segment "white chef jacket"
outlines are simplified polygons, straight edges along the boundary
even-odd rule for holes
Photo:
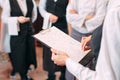
[[[86,68],[79,64],[75,62],[70,59],[67,59],[66,64],[67,69],[80,80],[120,80],[120,35],[119,37],[120,33],[120,0],[110,0],[110,2],[108,6],[108,9],[104,24],[103,29],[103,35],[102,39],[100,52],[98,58],[97,64],[96,67],[96,71],[93,71],[87,68]]]
[[[69,23],[73,26],[71,27],[81,33],[88,33],[92,32],[98,27],[101,25],[102,25],[106,12],[106,8],[107,0],[70,0],[70,1],[67,8],[67,19],[68,23]],[[90,14],[93,14],[94,16],[94,17],[86,21],[85,20],[86,16]],[[77,14],[70,14],[69,11],[73,9],[75,10],[79,13]],[[85,26],[82,25],[85,24]]]
[[[3,27],[1,28],[3,28],[2,35],[2,42],[1,40],[2,46],[1,45],[3,51],[4,50],[6,52],[10,52],[11,51],[10,48],[10,35],[14,35],[17,36],[19,31],[20,31],[19,26],[19,24],[17,20],[17,17],[11,17],[10,14],[10,5],[9,0],[5,0],[3,7],[2,16]],[[26,0],[17,0],[19,5],[20,5],[20,7],[24,15],[28,12],[27,11]],[[37,16],[37,10],[36,5],[34,1],[34,0],[33,1],[34,6],[33,11],[32,22],[34,22],[36,20]],[[25,5],[22,5],[23,4]]]

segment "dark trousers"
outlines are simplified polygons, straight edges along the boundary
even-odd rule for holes
[[[66,67],[64,66],[65,67],[58,66],[55,64],[54,63],[51,59],[52,52],[51,54],[50,48],[44,45],[43,46],[43,69],[47,71],[48,73],[48,80],[55,80],[56,76],[55,77],[55,72],[60,71],[61,73],[60,80],[65,80],[65,71]]]
[[[11,51],[10,56],[13,67],[13,72],[17,72],[20,73],[21,77],[26,75],[27,72],[29,68],[30,64],[31,64],[35,65],[36,68],[36,61],[35,47],[34,38],[31,37],[31,35],[20,35],[18,36],[11,36],[10,43],[11,47]]]

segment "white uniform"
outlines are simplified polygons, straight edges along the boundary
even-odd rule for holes
[[[84,67],[81,65],[77,63],[72,61],[71,59],[67,59],[66,64],[68,70],[73,74],[80,80],[120,80],[120,35],[119,37],[120,31],[120,0],[110,0],[108,7],[107,13],[104,24],[103,29],[103,35],[101,45],[101,47],[97,63],[96,70],[97,71],[93,71],[89,69]]]
[[[105,0],[70,0],[70,3],[68,4],[67,11],[67,18],[68,24],[69,22],[72,26],[72,28],[81,33],[89,33],[93,31],[98,27],[101,25],[102,25],[106,12],[106,5],[107,1]],[[90,14],[93,14],[94,16],[94,17],[86,21],[85,20],[86,16]],[[73,9],[75,10],[79,13],[77,14],[70,14],[69,11]],[[83,25],[85,22],[85,28]]]

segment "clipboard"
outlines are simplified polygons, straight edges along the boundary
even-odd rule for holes
[[[53,48],[64,52],[68,54],[70,58],[77,62],[81,61],[89,52],[90,51],[85,51],[85,52],[81,50],[81,45],[80,47],[81,43],[80,42],[74,39],[67,34],[60,30],[54,26],[52,27],[51,27],[47,29],[41,31],[37,34],[36,34],[32,36],[41,42],[45,44],[51,48]]]

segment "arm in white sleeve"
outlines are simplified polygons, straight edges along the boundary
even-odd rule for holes
[[[101,25],[103,24],[101,23],[103,23],[106,12],[107,4],[107,0],[97,0],[96,3],[95,13],[94,17],[88,20],[86,20],[85,25],[88,31],[88,32],[92,32],[93,31],[98,27]]]
[[[96,73],[97,74],[96,72],[91,70],[88,68],[87,68],[76,62],[75,62],[69,58],[66,60],[66,66],[69,72],[73,74],[77,79],[82,80],[96,80],[96,75],[97,77]]]
[[[50,13],[45,10],[46,4],[46,0],[40,0],[39,6],[39,10],[41,14],[41,15],[44,19],[42,28],[45,29],[47,29],[49,27],[50,23],[49,18],[51,14],[52,13]]]
[[[44,19],[46,15],[47,16],[51,14],[45,10],[46,4],[46,0],[40,0],[39,6],[39,10],[41,14],[41,15]],[[52,6],[52,5],[51,4],[51,6]]]
[[[8,25],[8,31],[9,35],[18,35],[19,28],[18,26],[18,22],[17,18],[19,17],[10,17],[10,5],[9,0],[5,0],[4,7],[3,5],[2,17],[1,15],[2,19],[2,22]]]
[[[74,9],[75,10],[77,11],[76,7],[78,4],[77,5],[75,1],[77,0],[71,0],[68,5],[67,8],[66,19],[67,17],[67,22],[71,24],[72,26],[73,28],[73,26],[76,27],[82,27],[82,26],[84,23],[85,17],[86,19],[86,14],[80,14],[78,11],[78,14],[73,14],[69,13],[69,11]]]
[[[32,21],[33,23],[37,18],[37,7],[35,1],[33,0],[34,8],[33,8]]]

